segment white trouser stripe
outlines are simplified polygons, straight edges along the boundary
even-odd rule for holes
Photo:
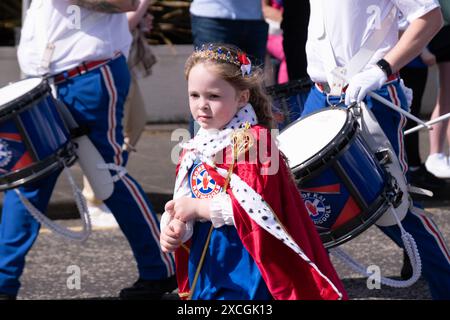
[[[109,94],[108,119],[108,128],[107,137],[109,142],[113,149],[115,154],[114,161],[116,165],[121,165],[123,161],[122,156],[122,152],[121,145],[117,141],[115,132],[117,124],[116,119],[117,90],[114,83],[112,74],[109,66],[107,65],[103,67],[102,66],[101,70],[107,90]]]
[[[407,172],[408,168],[407,162],[405,158],[404,143],[404,139],[403,130],[406,124],[406,118],[404,115],[400,114],[400,122],[397,129],[397,139],[399,154],[398,153],[398,158],[404,174]],[[395,86],[394,85],[390,85],[387,87],[391,100],[396,106],[401,107],[401,103]]]
[[[124,176],[121,180],[122,180],[139,207],[141,212],[149,227],[152,236],[155,242],[159,245],[159,241],[160,233],[158,227],[159,222],[155,221],[154,216],[152,213],[145,200],[142,196],[134,182],[128,176]],[[172,260],[170,256],[160,251],[160,255],[162,260],[166,266],[168,275],[170,276],[174,274],[175,272],[173,268]]]
[[[448,249],[445,241],[437,228],[432,220],[428,218],[425,214],[422,213],[423,210],[419,208],[412,208],[411,212],[420,220],[424,227],[428,232],[428,233],[434,237],[441,251],[445,257],[448,263],[450,264],[450,253]]]

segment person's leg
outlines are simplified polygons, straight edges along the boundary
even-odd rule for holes
[[[191,26],[194,48],[200,49],[202,45],[206,45],[210,43],[225,43],[236,44],[231,42],[231,34],[229,34],[228,20],[224,19],[218,19],[196,16],[191,14]]]
[[[427,171],[420,157],[419,145],[419,132],[415,132],[405,136],[405,148],[409,169],[407,175],[408,181],[413,185],[422,188],[428,189],[434,192],[439,192],[445,185],[445,181],[438,178],[431,173]],[[420,118],[421,114],[421,105],[427,79],[428,71],[428,67],[406,67],[401,70],[401,76],[405,83],[405,85],[413,90],[413,99],[410,109],[410,113]],[[405,130],[409,129],[417,125],[414,121],[408,120],[405,129]]]
[[[433,126],[433,130],[429,131],[430,150],[430,154],[426,162],[427,169],[435,175],[442,178],[450,178],[450,165],[448,161],[447,153],[444,149],[446,138],[450,139],[450,126],[448,126],[448,120],[437,123]],[[431,117],[432,120],[440,116],[450,112],[450,91],[444,86],[450,82],[450,62],[443,62],[438,64],[439,72],[439,77],[440,87],[437,102]]]
[[[99,69],[82,76],[77,77],[75,81],[69,82],[58,87],[58,93],[61,100],[67,105],[77,121],[81,125],[88,125],[91,129],[89,137],[104,158],[105,162],[114,166],[119,170],[124,170],[128,155],[122,148],[124,139],[122,130],[123,104],[128,91],[129,75],[124,57],[120,57],[107,65]],[[159,246],[159,222],[153,210],[145,193],[137,182],[130,176],[124,172],[120,173],[115,170],[110,170],[111,174],[116,177],[113,194],[104,202],[111,210],[130,244],[132,250],[136,259],[140,279],[149,280],[165,279],[174,275],[174,263],[171,255],[162,253]]]
[[[428,68],[418,68],[406,67],[401,70],[401,76],[405,83],[405,85],[413,90],[413,98],[410,110],[411,114],[417,117],[420,117],[421,107],[423,95],[424,92],[428,74]],[[414,167],[419,167],[422,163],[419,151],[419,136],[418,132],[416,132],[405,136],[405,148],[407,155],[409,166]],[[409,129],[415,126],[415,122],[408,120],[405,129]]]
[[[439,231],[431,219],[414,211],[409,210],[402,222],[404,229],[412,235],[416,242],[422,262],[423,270],[423,274],[430,287],[433,298],[438,299],[450,298],[450,256],[444,240]],[[392,110],[375,100],[368,98],[368,104],[371,108],[380,125],[390,142],[399,159],[403,172],[406,172],[407,166],[403,142],[403,128],[406,122],[405,117]],[[406,99],[398,83],[391,84],[376,92],[396,105],[406,109]],[[402,247],[400,229],[395,226],[390,227],[380,227],[381,230]]]
[[[266,50],[266,46],[268,34],[268,25],[262,20],[241,20],[219,19],[202,17],[191,15],[191,25],[194,47],[199,48],[204,44],[215,43],[224,43],[234,45],[246,52],[251,57],[255,57],[257,61],[251,61],[255,64],[263,64]]]
[[[283,3],[284,8],[283,15],[283,20],[281,24],[281,27],[283,31],[283,46],[287,64],[288,75],[289,79],[294,80],[299,79],[308,78],[307,69],[307,63],[305,47],[307,39],[307,33],[310,11],[310,7],[309,0],[284,0]]]
[[[403,226],[413,237],[417,245],[422,264],[422,273],[429,286],[433,299],[450,299],[450,253],[444,239],[439,231],[438,227],[434,223],[428,216],[420,212],[412,212],[410,211],[401,222]],[[398,246],[403,247],[399,227],[396,225],[388,227],[379,227],[382,231],[392,239]]]
[[[286,60],[283,49],[283,35],[269,35],[267,43],[267,53],[272,56],[280,62],[278,70],[278,78],[277,80],[278,84],[288,82],[288,78]]]
[[[41,225],[30,214],[14,190],[9,190],[4,193],[3,206],[0,225],[0,294],[4,294],[12,296],[17,296],[20,287],[20,283],[19,279],[22,274],[25,264],[25,258],[37,237]],[[26,186],[19,187],[18,190],[38,209],[42,212],[46,211],[49,200],[60,171],[58,171],[33,183]]]
[[[239,20],[233,21],[232,28],[232,33],[236,41],[236,45],[246,52],[251,57],[253,57],[252,64],[259,66],[263,66],[264,64],[266,52],[268,35],[268,24],[263,20]]]
[[[445,84],[440,86],[437,102],[432,114],[431,119],[432,120],[446,113],[450,112],[450,95],[449,90],[445,90],[445,85],[450,79],[450,62],[446,62],[438,65],[439,73],[439,80],[440,84]],[[430,133],[430,154],[439,153],[444,153],[444,144],[448,125],[448,121],[442,121],[433,126],[433,130]]]

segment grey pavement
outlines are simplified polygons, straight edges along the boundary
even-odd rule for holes
[[[100,228],[94,229],[89,239],[82,245],[64,240],[50,232],[44,227],[34,246],[27,257],[27,263],[21,280],[22,284],[18,299],[116,299],[121,288],[131,285],[137,278],[136,266],[128,244],[120,230],[116,228]],[[177,142],[171,140],[172,131],[179,128],[187,129],[187,124],[148,125],[137,147],[138,152],[131,155],[128,167],[130,174],[138,180],[148,195],[156,211],[161,213],[165,202],[171,198],[174,180],[175,164],[171,160],[171,154]],[[372,227],[359,236],[342,246],[355,258],[368,265],[375,265],[380,268],[382,275],[398,278],[402,264],[402,252],[383,234],[376,227]],[[410,288],[396,289],[382,285],[380,289],[368,289],[366,279],[350,270],[339,261],[331,257],[352,299],[385,299],[389,300],[404,299],[431,299],[426,283],[422,279]],[[79,220],[71,191],[65,177],[61,176],[51,200],[48,215],[60,223],[75,229],[79,228]],[[440,192],[439,197],[423,202],[446,238],[450,240],[450,184]],[[81,169],[75,164],[71,169],[76,181],[81,185]],[[423,156],[427,151],[426,136],[422,133],[421,140]],[[79,273],[79,281],[73,279]],[[166,299],[171,299],[175,295],[168,295]]]

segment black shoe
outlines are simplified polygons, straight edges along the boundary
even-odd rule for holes
[[[408,171],[410,184],[414,186],[432,191],[437,191],[442,188],[445,188],[446,184],[446,181],[437,177],[428,171],[423,164],[419,168],[413,171],[411,170]]]
[[[405,250],[403,250],[403,265],[401,271],[401,278],[404,280],[410,279],[412,277],[413,271],[412,266],[410,262],[410,260]]]
[[[1,301],[12,300],[16,300],[16,296],[15,295],[11,295],[0,293],[0,299]]]
[[[122,289],[119,294],[119,298],[123,300],[160,300],[165,293],[169,293],[177,288],[177,283],[175,275],[165,279],[159,280],[148,280],[140,279],[134,283],[132,287]]]

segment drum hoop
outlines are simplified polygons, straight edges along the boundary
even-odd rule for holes
[[[324,170],[333,164],[339,156],[348,149],[355,138],[359,128],[359,123],[350,111],[344,108],[337,107],[329,109],[336,109],[345,111],[347,117],[344,125],[331,142],[314,155],[303,162],[291,168],[291,170],[295,175],[299,173],[302,177],[298,179],[302,181]],[[287,126],[285,130],[294,125],[298,122],[319,112],[323,112],[323,110],[319,110],[312,113],[303,118],[299,119]],[[302,175],[306,170],[308,173]]]
[[[384,189],[371,205],[368,210],[350,220],[335,231],[319,232],[322,241],[325,248],[329,249],[340,245],[356,237],[373,225],[386,211],[390,204],[387,195],[391,188],[388,183],[385,183]],[[360,221],[364,221],[362,223],[355,224]]]
[[[57,152],[38,162],[26,167],[4,175],[0,177],[0,191],[11,189],[32,182],[38,178],[42,178],[55,171],[63,167],[65,162],[66,165],[71,165],[76,161],[76,157],[73,144],[69,141],[66,145],[57,150]],[[60,160],[65,159],[64,163]]]
[[[21,112],[31,107],[36,103],[39,102],[47,96],[51,91],[48,81],[44,80],[41,83],[30,91],[25,93],[19,97],[8,102],[0,107],[0,122],[8,119],[15,115],[17,112]]]

